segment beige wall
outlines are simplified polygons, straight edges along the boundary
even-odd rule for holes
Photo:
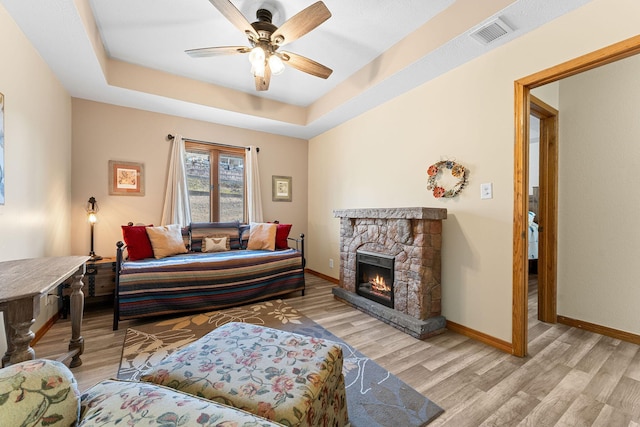
[[[86,218],[85,208],[88,198],[95,195],[99,206],[98,222],[95,227],[95,252],[102,256],[115,256],[115,243],[122,238],[120,226],[130,221],[134,222],[159,224],[161,216],[171,142],[167,140],[167,134],[180,134],[184,137],[238,146],[256,145],[260,148],[259,161],[264,217],[266,221],[277,220],[293,224],[291,236],[306,233],[307,215],[307,141],[143,111],[73,98],[72,219],[71,247],[74,253],[88,254],[90,246],[90,231]],[[108,160],[114,160],[143,163],[145,174],[145,196],[111,196],[108,191]],[[292,176],[293,202],[271,202],[271,179],[272,175]]]
[[[637,115],[640,110],[640,87],[638,83],[640,56],[636,56],[563,80],[560,85],[559,185],[558,314],[624,331],[640,334],[637,303],[640,299],[640,289],[634,267],[640,253],[638,246],[640,239],[640,194],[637,190],[638,174],[640,170],[640,122]]]
[[[514,121],[513,81],[541,70],[637,34],[640,3],[630,0],[595,0],[587,5],[387,103],[311,140],[309,150],[309,241],[311,258],[307,267],[338,278],[338,266],[329,269],[329,259],[339,260],[339,221],[332,216],[332,209],[366,207],[419,206],[448,208],[449,218],[444,222],[442,274],[443,292],[443,313],[449,320],[509,342],[511,341]],[[454,159],[470,169],[469,186],[454,200],[436,200],[426,189],[426,170],[429,165],[445,158]],[[494,199],[480,200],[480,183],[493,183]]]
[[[1,5],[0,6],[0,51],[3,59],[0,68],[0,90],[5,96],[4,114],[5,130],[5,167],[6,174],[5,205],[0,206],[0,261],[48,256],[70,255],[70,224],[69,207],[71,192],[71,98]],[[43,304],[40,315],[31,330],[36,330],[58,310],[56,305],[47,306]],[[0,352],[5,352],[3,332],[0,338]]]

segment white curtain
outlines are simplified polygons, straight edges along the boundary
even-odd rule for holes
[[[258,149],[254,146],[249,146],[249,154],[247,157],[247,168],[248,216],[249,222],[263,222],[263,215],[261,194],[258,161]]]
[[[179,224],[184,227],[191,222],[191,217],[187,184],[184,162],[185,156],[185,146],[184,141],[181,135],[175,135],[173,140],[168,174],[164,204],[161,220],[161,225],[175,224]]]

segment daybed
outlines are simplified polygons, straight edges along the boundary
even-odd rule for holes
[[[118,241],[117,246],[113,329],[117,330],[119,320],[202,311],[209,311],[265,299],[297,291],[304,293],[304,234],[297,239],[287,237],[291,226],[277,225],[277,231],[286,228],[286,237],[278,236],[278,246],[255,245],[263,226],[272,230],[273,225],[256,224],[251,227],[235,222],[224,223],[194,223],[178,231],[178,250],[159,254],[158,246],[153,246],[153,257],[138,248],[129,247],[132,239],[127,239],[127,235],[134,231],[141,234],[145,232],[153,240],[151,232],[162,227],[129,226],[123,232],[128,245]],[[217,244],[220,237],[225,237],[227,247],[215,252],[204,252],[203,243]],[[295,242],[294,248],[289,248],[289,242]],[[128,258],[125,252],[128,247]]]

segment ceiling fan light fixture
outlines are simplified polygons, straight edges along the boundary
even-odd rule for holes
[[[230,0],[208,0],[232,24],[242,31],[247,37],[251,47],[239,46],[225,46],[191,49],[185,51],[190,57],[208,57],[226,54],[242,54],[249,53],[248,58],[251,64],[251,72],[254,77],[256,91],[265,91],[269,89],[269,83],[272,75],[281,74],[284,70],[285,64],[305,73],[325,79],[331,75],[331,69],[308,58],[293,53],[275,52],[284,45],[291,43],[313,30],[332,16],[323,1],[317,1],[291,17],[279,27],[272,23],[273,12],[263,7],[256,12],[257,21],[250,23],[243,14]],[[264,5],[277,6],[277,4],[270,4],[280,0],[266,0]]]
[[[259,46],[256,46],[251,50],[248,58],[250,62],[254,67],[258,64],[264,63],[265,59],[265,53],[263,49]]]
[[[278,75],[283,73],[285,68],[285,67],[282,61],[277,55],[273,54],[271,54],[268,60],[269,66],[273,75]]]
[[[266,64],[265,57],[265,52],[263,48],[259,46],[255,46],[251,51],[248,58],[251,64],[251,72],[253,76],[258,77],[264,77],[265,68]]]

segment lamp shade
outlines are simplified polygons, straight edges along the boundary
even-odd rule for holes
[[[254,67],[256,64],[263,63],[265,59],[265,54],[264,50],[260,47],[256,45],[251,51],[249,55],[249,60]]]
[[[269,61],[269,66],[272,72],[272,74],[277,75],[281,74],[284,71],[285,67],[282,61],[279,57],[274,54],[272,54],[269,58],[268,63]]]
[[[89,198],[89,199],[86,206],[86,210],[88,214],[95,213],[97,213],[98,209],[97,201],[96,200],[93,196]]]

